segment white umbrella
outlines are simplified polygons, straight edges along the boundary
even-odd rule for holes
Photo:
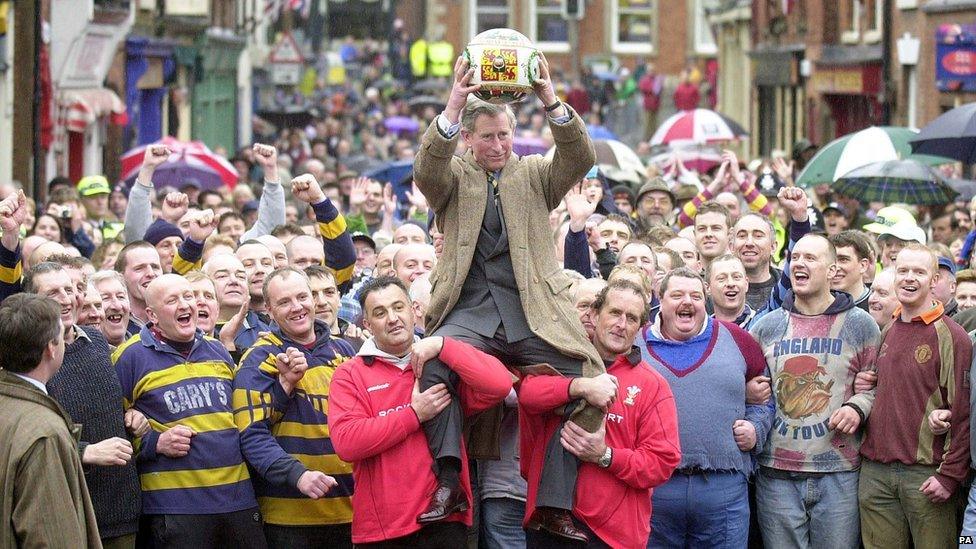
[[[834,181],[854,170],[872,163],[898,160],[899,156],[888,134],[881,128],[873,126],[853,134],[845,146],[837,162],[833,177]]]

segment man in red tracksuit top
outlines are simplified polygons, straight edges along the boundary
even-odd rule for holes
[[[373,334],[363,345],[356,357],[342,364],[336,371],[331,381],[329,411],[330,435],[337,455],[343,460],[352,463],[354,480],[352,540],[357,547],[402,547],[453,548],[465,546],[466,528],[472,524],[472,511],[468,509],[450,515],[444,520],[425,525],[419,523],[416,518],[425,511],[438,484],[432,468],[433,462],[422,425],[446,407],[451,398],[446,385],[438,384],[420,393],[418,381],[424,363],[437,356],[456,374],[452,379],[466,415],[483,411],[499,403],[512,391],[512,377],[499,361],[467,344],[445,337],[415,338],[411,302],[404,284],[394,277],[383,277],[368,282],[359,290],[365,325]],[[461,473],[458,480],[468,500],[472,501],[465,449],[461,447]]]
[[[648,320],[647,301],[641,288],[629,281],[614,281],[601,292],[591,306],[591,317],[595,326],[593,343],[606,363],[607,373],[595,378],[566,378],[558,376],[532,375],[524,377],[518,389],[521,421],[522,474],[527,478],[529,488],[526,507],[526,524],[533,513],[536,490],[546,449],[545,443],[561,422],[560,408],[576,398],[583,398],[593,405],[608,410],[604,426],[592,435],[569,421],[561,432],[561,441],[564,447],[583,462],[579,469],[573,513],[590,539],[586,547],[632,548],[646,546],[650,531],[651,488],[666,482],[680,461],[676,406],[668,383],[641,359],[640,350],[632,345],[638,330]],[[560,547],[564,542],[543,531],[531,531],[527,535],[527,547]]]

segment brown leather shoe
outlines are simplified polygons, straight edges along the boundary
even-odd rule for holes
[[[548,507],[539,507],[533,514],[528,524],[528,528],[534,530],[543,530],[555,536],[565,539],[574,541],[587,542],[588,538],[585,532],[576,527],[569,511]]]
[[[417,517],[417,522],[423,524],[435,522],[442,520],[455,513],[466,511],[469,507],[464,490],[459,486],[454,489],[443,483],[439,482],[437,487],[426,510]]]

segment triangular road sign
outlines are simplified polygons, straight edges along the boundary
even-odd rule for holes
[[[274,46],[269,56],[270,63],[295,63],[300,64],[304,63],[304,57],[297,42],[290,33],[285,33]]]

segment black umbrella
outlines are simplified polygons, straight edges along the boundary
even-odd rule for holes
[[[967,164],[976,163],[976,103],[970,103],[946,112],[921,129],[918,135],[910,141],[913,153],[935,155],[955,159]]]
[[[292,106],[288,107],[259,110],[257,113],[258,116],[280,129],[295,128],[303,128],[312,122],[315,117],[314,113],[306,107],[302,106]]]

